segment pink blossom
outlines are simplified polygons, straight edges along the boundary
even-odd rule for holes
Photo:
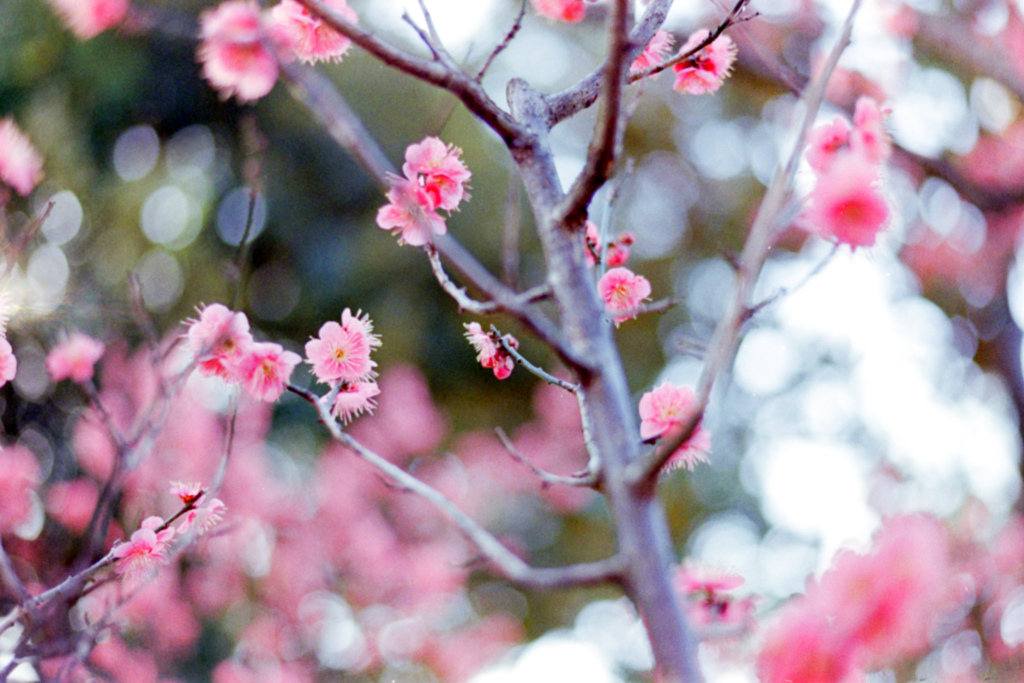
[[[351,39],[332,28],[303,5],[295,0],[283,0],[270,11],[272,21],[279,27],[288,44],[299,59],[308,63],[314,63],[318,61],[340,61],[351,45]],[[358,17],[345,0],[327,0],[326,5],[352,24],[357,23]]]
[[[883,115],[888,111],[880,109],[877,102],[873,98],[866,96],[861,96],[856,102],[854,114],[854,128],[850,136],[850,144],[852,149],[861,153],[872,162],[879,163],[888,157],[891,153],[891,143],[884,127]]]
[[[832,627],[828,619],[804,598],[799,598],[788,606],[773,626],[769,629],[757,660],[758,680],[762,683],[852,683],[859,680],[860,669],[855,665],[854,651],[841,633]]]
[[[703,626],[715,624],[738,626],[749,625],[753,618],[754,602],[749,598],[739,599],[729,593],[744,583],[743,577],[722,572],[715,572],[690,568],[679,568],[675,578],[676,588],[685,599],[687,606],[687,611],[692,623]]]
[[[82,533],[87,527],[98,502],[99,496],[99,491],[95,483],[87,478],[70,481],[61,481],[50,483],[46,493],[45,509],[50,516],[76,534]]]
[[[271,39],[264,27],[258,5],[250,0],[228,0],[215,8],[201,13],[201,42],[196,56],[203,66],[203,75],[224,99],[233,96],[243,102],[256,100],[268,94],[277,80],[279,69],[277,59],[264,43]]]
[[[202,535],[211,529],[221,520],[227,509],[226,505],[218,498],[213,498],[190,510],[183,515],[182,521],[177,528],[177,534],[183,534],[193,530],[198,535]]]
[[[445,143],[436,137],[427,137],[419,143],[411,145],[406,149],[403,172],[408,180],[416,182],[426,193],[431,201],[431,208],[455,211],[465,195],[465,185],[472,175],[460,158],[461,149]]]
[[[642,396],[639,405],[639,414],[641,418],[640,435],[645,441],[661,437],[690,418],[696,407],[696,396],[689,387],[678,387],[670,383],[665,382]],[[708,462],[708,452],[711,446],[709,431],[698,424],[691,437],[674,452],[666,463],[665,472],[682,467],[693,471],[697,463]]]
[[[694,95],[699,95],[716,92],[730,72],[736,57],[736,47],[731,38],[723,34],[690,58],[673,66],[676,76],[673,88],[681,92],[685,91]],[[685,54],[695,48],[711,34],[707,29],[702,29],[691,34],[687,41],[681,48],[679,54]]]
[[[103,343],[84,334],[76,331],[65,341],[54,347],[47,356],[45,361],[47,369],[53,381],[57,382],[67,378],[79,384],[88,381],[93,377],[95,365],[106,351]]]
[[[17,371],[17,360],[13,352],[13,348],[6,338],[0,336],[0,387],[15,378]]]
[[[187,505],[194,502],[202,495],[203,491],[202,484],[198,482],[189,482],[173,481],[170,488],[170,493],[178,498]]]
[[[10,186],[22,196],[27,196],[43,178],[42,159],[32,145],[28,137],[22,132],[11,118],[0,119],[0,181]]]
[[[256,399],[268,402],[276,401],[284,391],[294,369],[302,360],[298,354],[284,349],[279,344],[268,342],[256,342],[249,346],[239,363],[238,370],[241,382],[245,390]]]
[[[499,342],[498,334],[491,332],[484,332],[479,323],[474,322],[463,325],[466,330],[465,336],[477,352],[477,359],[483,367],[492,369],[497,379],[501,380],[509,377],[515,365],[514,359]],[[519,341],[511,335],[505,335],[503,341],[513,349],[518,349]]]
[[[825,172],[840,151],[847,146],[850,134],[850,126],[844,118],[837,116],[832,123],[819,125],[812,129],[809,134],[806,155],[809,165],[817,172]]]
[[[584,18],[586,10],[585,6],[582,0],[531,0],[534,10],[540,15],[551,21],[563,21],[569,23],[578,23]]]
[[[644,276],[634,274],[631,270],[623,267],[610,268],[602,277],[597,284],[599,294],[605,304],[606,310],[611,314],[616,325],[627,320],[635,318],[639,310],[641,302],[649,298],[652,290],[650,283]]]
[[[12,446],[0,450],[0,504],[0,534],[12,531],[27,520],[32,509],[32,490],[39,484],[40,476],[38,462],[34,454],[23,446]]]
[[[371,380],[346,382],[341,387],[336,397],[331,411],[334,416],[340,418],[343,423],[347,423],[357,416],[363,413],[372,413],[376,406],[375,397],[381,393],[376,381]]]
[[[674,42],[673,36],[668,32],[664,30],[658,30],[641,54],[631,65],[631,71],[636,72],[662,63],[670,52]]]
[[[191,322],[187,334],[189,344],[198,355],[198,369],[203,376],[216,376],[232,382],[239,381],[238,364],[253,342],[247,317],[242,312],[233,312],[222,304],[217,303],[206,306],[199,311],[199,319]]]
[[[78,38],[85,40],[91,39],[100,33],[120,23],[129,9],[129,4],[127,0],[49,0],[50,4],[60,13],[65,22]]]
[[[445,234],[447,230],[445,220],[435,212],[433,201],[427,191],[415,181],[403,178],[393,177],[392,181],[393,185],[387,194],[389,203],[379,209],[376,218],[377,225],[382,229],[398,231],[399,235],[399,243],[420,246],[427,244],[433,235]]]
[[[607,255],[605,259],[605,265],[609,267],[618,267],[627,262],[630,255],[630,248],[635,240],[634,234],[627,231],[619,234],[611,243],[607,244]],[[600,237],[597,227],[592,221],[588,220],[585,225],[585,256],[589,265],[594,266],[601,259],[604,249],[600,242]]]
[[[156,531],[164,523],[160,517],[152,516],[143,521],[139,529],[133,533],[129,541],[117,545],[111,553],[116,560],[115,572],[122,576],[130,583],[134,583],[145,577],[157,566],[167,561],[166,549],[175,532],[173,528]]]
[[[804,216],[812,229],[823,236],[854,247],[872,245],[888,219],[889,209],[877,186],[878,178],[877,167],[861,154],[849,150],[838,155],[829,168],[819,176],[815,187],[810,196],[810,205]]]
[[[319,381],[326,383],[341,381],[355,382],[371,377],[376,363],[370,359],[371,351],[381,343],[378,335],[372,334],[372,324],[368,316],[360,314],[353,315],[347,307],[343,312],[341,324],[331,321],[326,323],[321,327],[317,338],[309,341],[305,346],[306,355],[312,365],[312,371]]]

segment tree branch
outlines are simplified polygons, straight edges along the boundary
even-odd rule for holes
[[[552,485],[561,485],[575,487],[583,487],[594,488],[598,483],[598,478],[595,472],[587,471],[581,474],[565,475],[559,475],[548,472],[535,465],[517,449],[502,428],[498,427],[494,429],[497,437],[513,459],[530,469],[542,482],[545,487]]]

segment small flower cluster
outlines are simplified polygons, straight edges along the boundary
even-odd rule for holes
[[[508,334],[501,337],[495,332],[485,332],[478,322],[463,324],[466,330],[465,335],[470,343],[477,350],[477,359],[483,367],[492,369],[497,379],[502,380],[510,376],[515,364],[514,359],[505,348],[502,343],[514,349],[518,349],[519,343],[516,338]]]
[[[177,481],[172,483],[170,490],[171,494],[179,498],[186,505],[186,510],[182,516],[182,521],[176,529],[176,534],[184,534],[193,531],[199,536],[211,530],[221,519],[228,508],[219,498],[205,498],[206,493],[199,482],[183,482]]]
[[[585,225],[585,243],[586,249],[585,253],[589,266],[595,266],[604,257],[604,264],[610,268],[622,266],[628,261],[630,254],[630,248],[635,241],[635,237],[632,232],[626,231],[619,233],[614,240],[606,245],[602,245],[597,227],[592,221],[588,220]],[[607,246],[607,253],[605,256],[603,246]]]
[[[658,439],[689,419],[696,406],[696,397],[693,391],[687,387],[681,387],[665,382],[651,391],[644,393],[639,403],[639,415],[641,419],[640,436],[645,441]],[[708,452],[710,448],[710,434],[699,422],[691,437],[674,452],[666,463],[665,472],[684,467],[692,472],[698,463],[708,462]]]
[[[862,97],[856,102],[853,127],[842,117],[836,117],[833,122],[815,127],[809,135],[806,157],[816,176],[816,184],[810,195],[808,209],[802,217],[814,232],[852,247],[873,245],[889,218],[889,208],[879,188],[880,165],[891,154],[891,146],[883,124],[883,112],[872,98]]]
[[[265,14],[253,0],[229,0],[201,14],[201,43],[196,54],[203,67],[203,75],[224,98],[233,96],[242,101],[254,101],[268,94],[276,82],[279,74],[278,59],[296,57],[305,62],[340,61],[351,45],[350,39],[336,31],[296,0],[284,0]],[[351,23],[357,22],[357,16],[344,0],[325,0],[328,6]]]
[[[0,183],[8,186],[22,196],[27,196],[43,178],[42,159],[33,146],[27,135],[22,132],[12,118],[2,118],[0,122]],[[0,191],[0,204],[3,204],[3,193]]]
[[[340,322],[329,321],[320,328],[318,337],[306,343],[305,350],[312,372],[320,382],[329,384],[337,391],[331,413],[346,423],[359,414],[372,411],[376,406],[375,398],[380,392],[375,377],[376,362],[370,358],[371,351],[382,344],[378,335],[373,332],[373,325],[368,316],[361,313],[353,314],[347,307],[342,314]]]
[[[736,47],[731,38],[723,34],[688,59],[673,66],[676,76],[673,87],[676,91],[699,95],[716,92],[730,73],[736,58]],[[687,54],[710,36],[710,32],[705,28],[692,33],[680,49],[679,54]]]
[[[51,379],[55,382],[67,379],[80,384],[91,380],[94,374],[96,363],[101,359],[105,352],[105,346],[102,342],[76,330],[50,351],[45,360],[46,367]]]
[[[214,376],[242,386],[247,393],[259,400],[270,402],[276,401],[284,391],[292,372],[301,360],[299,355],[271,342],[255,342],[249,331],[249,321],[243,313],[232,311],[221,304],[211,304],[202,308],[198,319],[191,322],[187,334],[189,344],[197,355],[198,369],[203,376]]]
[[[466,190],[471,173],[461,159],[461,149],[447,144],[435,137],[428,137],[406,149],[402,176],[390,176],[391,188],[387,194],[388,204],[380,208],[376,217],[377,225],[382,229],[395,231],[399,236],[399,243],[422,246],[430,242],[432,236],[445,234],[447,229],[445,219],[436,211],[443,210],[449,213],[456,211],[462,200],[468,198]]]

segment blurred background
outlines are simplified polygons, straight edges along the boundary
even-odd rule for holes
[[[711,464],[665,476],[662,492],[680,557],[740,575],[765,608],[803,588],[807,574],[825,567],[838,547],[866,543],[884,515],[911,510],[985,518],[993,530],[1020,504],[1020,417],[1024,408],[1020,355],[1024,284],[1015,262],[1024,193],[1020,7],[1010,0],[866,2],[820,118],[848,115],[858,95],[870,94],[892,110],[887,122],[897,149],[883,176],[894,218],[876,246],[850,252],[793,229],[781,237],[759,285],[759,298],[779,297],[752,319],[731,376],[720,385],[705,424],[712,432]],[[8,218],[15,233],[52,201],[52,211],[18,266],[10,332],[20,364],[17,379],[2,392],[4,431],[53,463],[68,458],[71,420],[82,401],[48,382],[41,359],[62,331],[76,328],[107,340],[141,341],[131,283],[160,334],[170,334],[203,303],[222,302],[246,312],[258,335],[296,350],[345,307],[369,312],[384,343],[375,356],[383,379],[415,366],[445,424],[432,453],[410,458],[418,468],[463,447],[466,433],[487,435],[495,425],[521,436],[551,411],[536,379],[520,370],[501,383],[476,363],[454,303],[437,287],[424,256],[375,227],[374,214],[386,200],[360,168],[338,148],[282,83],[253,107],[223,101],[201,80],[195,54],[196,16],[211,4],[191,1],[141,3],[133,10],[160,30],[121,29],[79,42],[42,0],[0,0],[0,116],[14,116],[45,158],[46,181]],[[795,94],[833,43],[847,2],[754,1],[761,17],[729,31],[739,47],[738,70],[714,96],[680,95],[665,74],[632,88],[638,103],[625,140],[630,167],[598,195],[590,215],[613,235],[626,229],[637,235],[629,267],[651,279],[655,298],[675,301],[669,312],[624,323],[617,333],[635,397],[664,380],[693,385],[732,280],[730,257],[739,251],[763,190],[791,149],[802,109]],[[449,230],[495,272],[525,288],[544,280],[543,264],[516,172],[500,142],[448,96],[383,67],[356,48],[340,64],[321,66],[396,165],[408,145],[432,134],[460,147],[472,174],[472,199],[449,220]],[[637,624],[612,590],[527,594],[477,578],[476,608],[491,601],[521,624],[526,639],[549,635],[477,680],[633,680],[650,665]],[[528,10],[523,29],[483,80],[499,103],[508,79],[519,75],[548,93],[571,85],[601,60],[603,6],[588,4],[588,17],[578,25],[552,24]],[[518,517],[504,530],[544,565],[598,558],[610,548],[606,511],[597,497],[561,504],[541,499],[539,486],[521,486]],[[431,0],[427,3],[450,54],[477,68],[513,23],[519,4],[506,0]],[[326,436],[294,396],[276,406],[270,433],[276,467],[298,473],[314,471]],[[401,13],[419,16],[413,2],[350,0],[363,25],[400,46],[423,53]],[[565,184],[581,169],[593,122],[592,111],[557,126],[552,138]],[[187,650],[177,677],[206,681],[241,629],[212,619],[203,627],[223,639],[217,651]],[[696,28],[713,25],[725,12],[713,2],[678,0],[666,25],[680,43]],[[585,464],[573,434],[547,433],[538,447],[566,472]],[[377,680],[348,658],[319,653],[323,680]],[[553,356],[508,320],[495,321],[533,362],[556,371]],[[440,680],[396,657],[383,659],[381,679]],[[750,680],[750,673],[707,655],[714,681]],[[251,187],[260,190],[244,244]],[[346,602],[335,623],[355,624]],[[51,468],[52,477],[71,477],[69,465]],[[571,417],[545,428],[573,430]]]

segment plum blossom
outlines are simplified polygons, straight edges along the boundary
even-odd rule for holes
[[[806,156],[809,165],[817,172],[825,172],[839,152],[848,144],[850,133],[850,127],[847,121],[842,117],[837,116],[832,123],[817,126],[808,133],[808,145]]]
[[[365,413],[372,413],[376,406],[375,397],[381,393],[376,381],[370,380],[359,380],[361,381],[344,382],[338,392],[331,410],[332,414],[346,424],[359,415]]]
[[[294,369],[302,360],[298,354],[284,349],[278,344],[270,342],[256,342],[251,345],[241,359],[238,366],[239,377],[243,387],[250,395],[259,400],[270,402],[276,401],[282,394]]]
[[[597,284],[599,294],[605,304],[606,310],[611,314],[616,325],[637,316],[641,302],[649,298],[652,290],[650,283],[644,276],[634,274],[631,270],[623,267],[610,268],[602,277]]]
[[[12,118],[2,118],[0,122],[0,181],[12,188],[22,196],[27,196],[43,178],[42,159],[36,151],[28,137],[18,127]]]
[[[823,236],[854,247],[874,245],[879,232],[884,228],[889,216],[889,208],[878,187],[879,176],[877,166],[861,154],[851,151],[841,152],[824,173],[820,175],[810,197],[810,205],[804,216],[811,229]]]
[[[172,527],[157,531],[165,523],[161,517],[153,516],[143,521],[139,529],[133,533],[129,541],[116,545],[111,554],[116,559],[115,572],[123,577],[128,583],[135,583],[144,578],[159,565],[168,561],[166,552],[169,544],[176,532]]]
[[[201,42],[196,56],[203,66],[203,76],[224,99],[233,96],[243,102],[256,100],[268,94],[276,82],[279,71],[277,59],[264,42],[270,40],[269,32],[264,26],[258,5],[250,0],[229,0],[201,14]]]
[[[372,332],[372,323],[367,315],[360,313],[353,315],[348,307],[342,312],[341,323],[331,321],[324,324],[319,330],[318,337],[306,343],[305,350],[314,374],[320,382],[329,383],[340,381],[353,382],[371,377],[376,363],[370,359],[371,350],[381,345],[379,336]]]
[[[609,267],[619,267],[628,261],[635,238],[632,232],[625,231],[616,236],[615,240],[607,244],[607,256],[605,256],[605,265]],[[603,251],[598,230],[595,224],[588,220],[585,226],[585,234],[586,243],[585,255],[589,266],[594,266],[601,259]]]
[[[222,304],[216,303],[205,306],[200,310],[198,319],[190,322],[187,334],[189,345],[198,355],[198,369],[203,376],[216,376],[235,383],[240,379],[238,365],[249,348],[254,342],[249,330],[249,322],[244,313],[232,311]]]
[[[195,502],[202,495],[203,491],[201,483],[197,482],[189,482],[173,481],[170,488],[170,493],[178,498],[187,505]]]
[[[531,0],[532,5],[537,13],[551,21],[563,21],[569,23],[578,23],[584,18],[586,10],[583,0]]]
[[[723,34],[685,61],[673,66],[676,76],[673,87],[677,91],[699,95],[716,92],[730,72],[736,57],[736,47],[731,38]],[[681,48],[678,54],[685,54],[697,47],[700,43],[710,36],[710,30],[700,29],[692,34]]]
[[[422,246],[430,242],[433,235],[446,234],[447,228],[444,218],[437,214],[433,205],[433,201],[427,191],[415,181],[403,178],[392,177],[392,187],[387,194],[388,204],[379,209],[376,218],[377,225],[382,229],[396,231],[399,235],[399,243],[415,246]]]
[[[644,441],[660,438],[689,419],[696,406],[696,396],[689,387],[678,387],[670,383],[665,382],[642,396],[639,405],[639,414],[641,419],[640,434]],[[708,452],[711,446],[709,432],[699,423],[691,437],[676,450],[667,461],[664,470],[668,471],[682,467],[693,471],[697,463],[708,462]]]
[[[61,15],[67,25],[77,37],[83,40],[91,39],[102,32],[117,25],[125,16],[129,8],[128,0],[48,0],[54,9]]]
[[[182,521],[177,528],[177,534],[183,534],[194,530],[197,535],[202,535],[211,529],[221,520],[227,509],[226,505],[218,498],[213,498],[186,512],[182,517]]]
[[[754,602],[749,598],[738,599],[730,593],[743,584],[745,579],[737,575],[703,569],[679,567],[674,582],[679,593],[685,600],[690,621],[698,626],[720,625],[745,626],[753,620]]]
[[[466,184],[471,177],[471,173],[460,158],[462,152],[460,148],[446,144],[437,137],[428,137],[420,142],[409,146],[406,150],[402,172],[408,180],[416,182],[427,194],[431,200],[432,208],[450,211],[455,211],[465,195]]]
[[[88,336],[83,333],[76,331],[67,339],[52,349],[45,359],[46,366],[52,380],[58,382],[64,379],[70,379],[77,383],[89,381],[93,376],[95,365],[103,355],[105,351],[105,345],[101,342]]]
[[[668,32],[664,30],[658,30],[640,55],[631,65],[631,71],[636,72],[640,71],[663,62],[671,51],[674,41],[673,36]]]
[[[301,61],[309,63],[320,61],[340,61],[351,45],[351,40],[331,27],[306,7],[295,0],[283,0],[270,11],[271,20],[281,31],[291,49]],[[356,23],[358,18],[354,10],[350,8],[345,0],[327,0],[325,4],[351,23]]]
[[[496,332],[484,332],[479,323],[473,322],[464,325],[466,331],[465,336],[477,352],[477,359],[483,367],[492,369],[497,379],[501,380],[509,377],[515,365],[514,359],[502,345]],[[519,341],[507,333],[502,339],[507,345],[514,349],[518,349]]]
[[[9,341],[5,337],[0,337],[0,387],[14,379],[17,372],[17,360],[13,352],[13,349]]]
[[[888,111],[879,107],[878,103],[872,98],[867,96],[861,96],[855,104],[854,119],[854,128],[850,135],[850,145],[853,150],[861,152],[872,162],[880,163],[891,155],[891,143],[885,129],[883,117]]]

